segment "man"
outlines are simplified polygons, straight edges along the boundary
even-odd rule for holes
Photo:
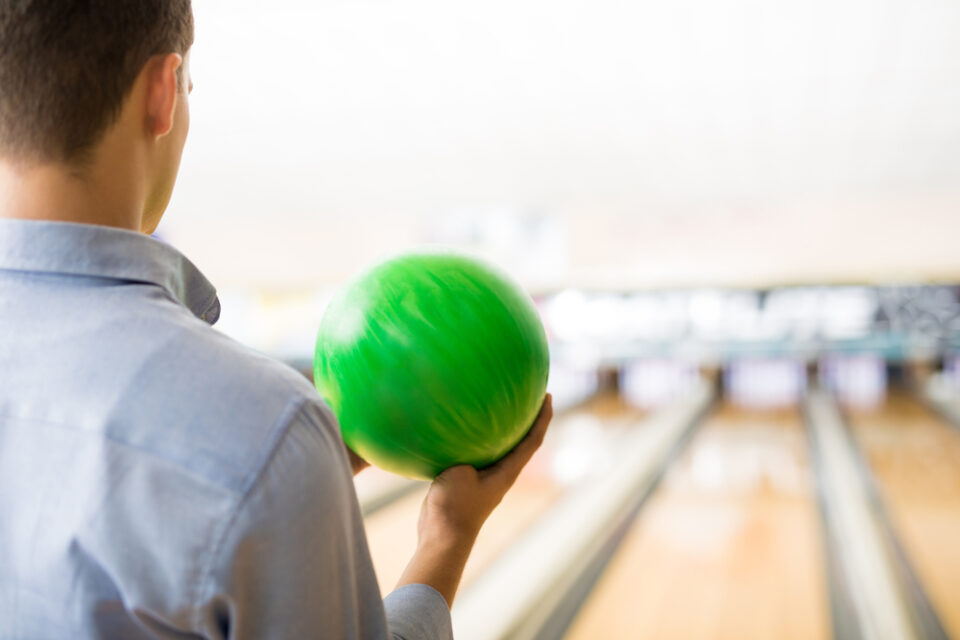
[[[436,478],[421,509],[418,547],[395,591],[381,601],[350,476],[366,465],[343,446],[335,420],[309,383],[296,373],[212,331],[220,309],[213,286],[176,250],[149,237],[169,202],[188,128],[189,50],[194,32],[189,0],[7,0],[0,5],[0,638],[173,638],[450,637],[449,607],[478,529],[540,444],[551,415],[549,397],[528,436],[502,461],[486,471],[456,466]]]

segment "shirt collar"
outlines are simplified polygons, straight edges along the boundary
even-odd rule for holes
[[[97,277],[154,284],[162,288],[199,318],[210,324],[215,323],[220,313],[220,303],[214,287],[192,262],[173,247],[142,233],[112,227],[64,222],[0,219],[0,270],[42,272]]]

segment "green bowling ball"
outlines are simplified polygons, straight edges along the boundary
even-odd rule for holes
[[[370,268],[337,293],[322,317],[315,351],[314,370],[315,385],[337,416],[345,443],[368,462],[392,472],[414,478],[431,479],[450,466],[467,463],[479,469],[496,462],[522,439],[537,415],[545,393],[550,359],[545,332],[532,299],[502,271],[473,258],[445,252],[422,252],[399,256]]]

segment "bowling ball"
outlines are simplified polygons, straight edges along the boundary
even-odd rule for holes
[[[480,469],[495,462],[515,446],[533,423],[544,397],[548,374],[549,356],[545,332],[531,298],[503,272],[476,259],[453,253],[421,252],[397,256],[362,273],[335,295],[320,321],[314,361],[315,386],[337,416],[345,443],[362,458],[388,471],[413,478],[430,479],[451,466],[465,463]]]

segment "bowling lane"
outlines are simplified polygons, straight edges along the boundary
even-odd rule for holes
[[[615,394],[600,394],[580,408],[556,416],[542,447],[523,471],[514,486],[488,520],[481,532],[466,567],[461,585],[461,592],[492,561],[541,516],[564,493],[566,486],[556,466],[563,462],[563,452],[569,453],[570,436],[592,426],[601,429],[612,439],[642,417],[642,412],[625,404]],[[416,541],[416,526],[420,505],[426,493],[424,486],[365,519],[368,541],[381,589],[384,594],[392,590],[415,549]]]
[[[802,421],[797,409],[753,412],[725,404],[712,414],[670,469],[641,512],[572,625],[567,637],[579,640],[599,638],[744,639],[794,638],[805,640],[827,637],[830,632],[828,591],[814,483]]]
[[[904,391],[892,390],[885,403],[875,409],[847,408],[847,416],[856,440],[864,454],[882,497],[894,529],[937,614],[951,637],[960,638],[960,435],[949,425]]]

